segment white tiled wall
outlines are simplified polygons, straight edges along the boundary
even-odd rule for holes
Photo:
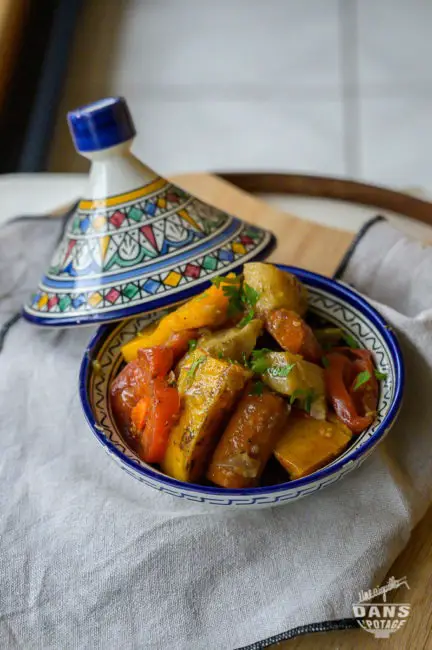
[[[432,2],[428,0],[217,0],[87,0],[79,28],[53,145],[51,169],[62,171],[82,169],[85,165],[73,152],[63,117],[66,110],[107,94],[125,94],[130,104],[138,130],[135,152],[163,173],[215,169],[243,169],[312,172],[363,177],[373,181],[396,185],[427,183],[432,174],[428,160],[432,146]]]

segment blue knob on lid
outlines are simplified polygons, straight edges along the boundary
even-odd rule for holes
[[[126,102],[123,97],[111,97],[102,99],[85,106],[69,112],[67,117],[69,126],[75,146],[78,152],[89,152],[101,150],[114,146],[131,139],[136,135],[135,127]]]

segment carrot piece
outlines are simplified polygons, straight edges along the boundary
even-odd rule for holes
[[[284,350],[288,351],[294,354],[299,354],[309,361],[314,362],[318,362],[322,355],[322,350],[312,330],[300,316],[296,313],[283,308],[270,311],[266,315],[266,328]]]

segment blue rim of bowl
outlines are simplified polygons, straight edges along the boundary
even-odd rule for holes
[[[347,286],[339,282],[316,273],[296,267],[280,264],[275,264],[278,268],[293,273],[308,286],[326,290],[362,312],[377,329],[388,347],[395,366],[395,391],[393,401],[388,413],[371,437],[359,448],[343,459],[321,469],[305,477],[270,486],[240,489],[228,489],[183,482],[170,477],[148,466],[144,467],[126,456],[99,430],[89,401],[87,388],[90,375],[89,370],[93,355],[99,348],[108,334],[116,324],[104,325],[100,327],[91,339],[84,354],[79,373],[79,393],[85,417],[93,433],[101,444],[124,464],[145,477],[170,487],[191,492],[200,492],[207,495],[224,495],[228,498],[232,496],[270,496],[277,493],[306,486],[330,475],[335,474],[348,464],[364,456],[369,449],[377,444],[393,424],[401,406],[405,376],[402,353],[396,337],[383,317],[357,293]]]

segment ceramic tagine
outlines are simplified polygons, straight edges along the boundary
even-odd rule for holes
[[[121,98],[107,98],[68,113],[68,122],[77,151],[92,161],[87,193],[68,220],[62,237],[35,294],[24,308],[23,314],[26,319],[39,325],[54,326],[80,325],[115,320],[176,303],[203,290],[212,277],[240,268],[245,262],[266,257],[274,246],[274,236],[269,232],[246,223],[201,201],[158,175],[134,156],[130,150],[136,131],[125,100]]]

